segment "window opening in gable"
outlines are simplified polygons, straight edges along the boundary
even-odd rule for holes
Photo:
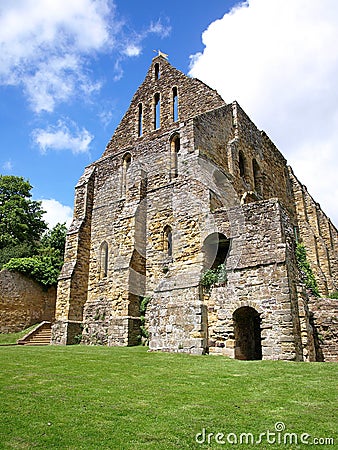
[[[253,173],[254,181],[254,187],[255,191],[259,194],[261,194],[262,188],[262,179],[260,167],[255,159],[253,159],[252,164]]]
[[[158,80],[160,77],[160,67],[159,63],[155,63],[154,70],[155,76],[155,80]]]
[[[154,128],[155,130],[160,128],[160,94],[158,93],[156,93],[154,97]]]
[[[175,87],[172,89],[173,99],[173,120],[174,122],[178,121],[178,94],[177,87]]]
[[[122,196],[125,196],[127,189],[128,180],[127,179],[127,173],[129,169],[131,162],[132,158],[130,153],[126,153],[123,158],[122,169]]]
[[[138,109],[138,135],[139,137],[142,136],[143,132],[143,109],[142,104],[139,104]]]

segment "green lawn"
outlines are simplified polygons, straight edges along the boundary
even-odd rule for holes
[[[30,331],[34,329],[38,324],[36,324],[22,331],[14,333],[0,333],[0,345],[3,345],[16,344],[18,339],[19,339],[23,337]]]
[[[337,403],[337,363],[295,363],[279,361],[236,361],[220,357],[162,353],[149,353],[145,347],[123,348],[76,346],[21,347],[0,347],[1,374],[0,379],[1,412],[0,449],[120,449],[164,449],[232,448],[283,449],[310,448],[305,444],[283,444],[285,432],[296,433],[299,440],[302,433],[310,434],[309,443],[314,438],[335,438],[335,445],[318,445],[317,448],[333,448],[338,444],[336,411]],[[257,441],[260,433],[271,432],[270,441],[276,438],[276,443],[268,445],[265,434],[260,445],[233,445],[226,440],[240,439],[240,433],[251,433]],[[283,422],[286,430],[278,434],[275,429],[276,422]],[[196,441],[196,437],[204,428],[207,435],[198,435],[201,444]],[[225,444],[216,444],[215,439],[216,433],[224,433],[216,438]]]

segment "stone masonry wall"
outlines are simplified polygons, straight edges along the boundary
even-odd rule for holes
[[[194,224],[203,211],[200,207],[200,192],[196,193],[197,202],[194,213],[182,193],[187,192],[189,197],[192,191],[181,178],[188,169],[193,176],[191,165],[194,156],[192,121],[183,122],[189,108],[195,108],[196,112],[224,104],[218,95],[202,83],[188,78],[175,69],[167,67],[167,62],[160,60],[163,70],[157,83],[153,79],[153,64],[146,82],[170,94],[173,85],[178,87],[179,103],[179,121],[174,123],[169,113],[170,105],[163,106],[161,112],[161,129],[153,130],[144,123],[144,134],[137,138],[137,145],[131,146],[136,137],[129,128],[118,128],[104,156],[95,163],[95,185],[91,232],[91,243],[88,296],[84,311],[84,324],[83,341],[89,343],[102,342],[114,345],[125,345],[129,343],[126,339],[128,329],[137,327],[139,298],[148,293],[152,293],[163,277],[163,268],[172,265],[172,258],[168,260],[163,249],[163,230],[166,224],[172,226],[175,258],[177,263],[176,271],[188,261],[192,263],[192,244],[198,251],[201,245],[200,236],[196,242],[191,234],[192,214],[196,215]],[[180,146],[177,158],[177,179],[171,179],[172,149],[171,138],[174,133],[179,136]],[[101,279],[101,250],[103,242],[107,244],[108,251],[107,274]],[[142,99],[144,105],[151,100],[151,93],[142,84],[136,96],[135,108]],[[124,331],[112,337],[110,323],[116,321],[125,325]],[[124,120],[133,127],[137,121],[132,104]],[[196,105],[195,96],[204,94],[210,98],[210,104]],[[209,191],[204,187],[204,209],[209,210]],[[124,161],[126,155],[130,155],[130,166],[125,174]],[[173,214],[174,209],[180,217],[185,215],[184,211],[189,210],[188,219],[181,220]],[[131,320],[136,326],[127,325]],[[181,245],[187,249],[183,254]],[[194,167],[198,168],[195,160]]]
[[[227,212],[228,217],[232,218],[231,234],[228,223],[224,222],[224,214],[221,210],[215,211],[215,217],[221,231],[231,238],[232,244],[226,263],[227,281],[225,285],[216,287],[204,297],[208,308],[208,344],[210,353],[220,353],[234,357],[236,342],[235,343],[233,313],[239,308],[246,306],[253,308],[260,314],[261,322],[262,346],[262,359],[286,359],[297,360],[302,359],[302,354],[296,294],[290,284],[289,264],[295,266],[294,255],[294,249],[289,241],[289,237],[292,232],[287,216],[283,212],[277,200],[269,200],[245,205]],[[240,221],[239,226],[235,224],[236,220]]]
[[[45,291],[41,285],[29,278],[19,273],[9,271],[4,269],[0,273],[0,333],[7,333],[20,331],[30,326],[45,320],[50,321],[54,321],[56,294],[56,290],[54,286]]]
[[[278,198],[288,213],[292,221],[295,222],[295,210],[293,202],[292,192],[285,159],[273,143],[264,132],[260,131],[236,102],[204,113],[194,118],[194,147],[201,157],[205,158],[226,175],[231,182],[238,199],[243,203],[272,198]],[[240,152],[243,158],[243,174],[240,173]]]
[[[312,297],[309,303],[309,307],[311,315],[311,324],[313,328],[314,338],[316,350],[316,361],[338,361],[338,299],[320,298],[314,298]]]
[[[292,222],[294,219],[294,208],[291,187],[287,173],[286,160],[264,131],[259,130],[239,105],[235,101],[232,106],[233,121],[235,129],[235,140],[231,142],[232,150],[232,162],[229,161],[229,171],[235,176],[234,185],[241,199],[246,192],[253,192],[255,200],[274,198],[278,198],[281,203],[288,213]],[[239,167],[239,152],[242,153],[244,160],[244,173],[241,177]],[[254,168],[254,160],[256,163],[256,174]],[[242,203],[247,203],[243,199]]]

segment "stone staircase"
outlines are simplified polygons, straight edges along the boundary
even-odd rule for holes
[[[45,321],[36,326],[35,328],[22,338],[17,341],[17,345],[27,345],[36,346],[49,345],[51,338],[51,322]]]

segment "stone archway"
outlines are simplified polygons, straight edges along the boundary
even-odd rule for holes
[[[222,264],[224,264],[228,255],[230,247],[230,240],[225,235],[221,233],[216,232],[209,235],[204,241],[202,250],[204,254],[204,269],[216,269]]]
[[[235,342],[235,359],[248,360],[261,360],[262,358],[261,331],[260,324],[261,321],[259,313],[253,308],[248,306],[238,308],[233,314]]]

